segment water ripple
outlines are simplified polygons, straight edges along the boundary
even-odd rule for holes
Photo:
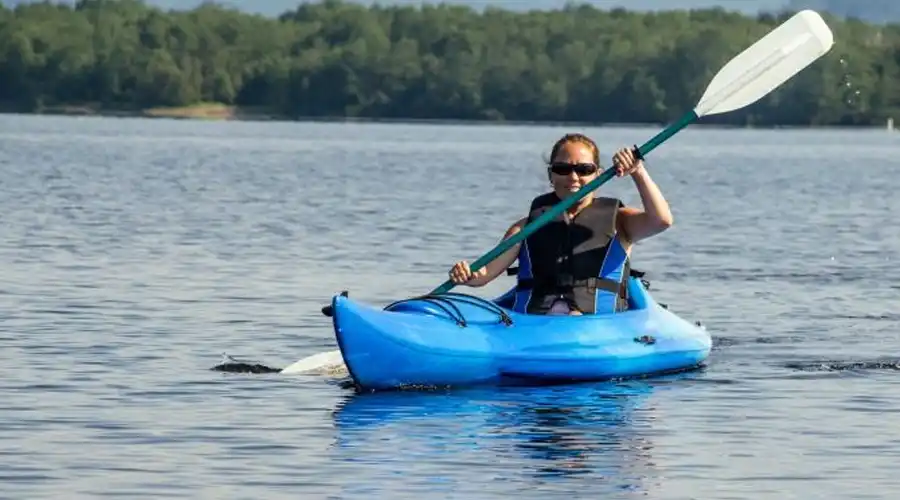
[[[617,383],[362,395],[340,377],[286,376],[277,370],[313,353],[336,349],[329,320],[319,312],[332,295],[346,289],[360,300],[382,305],[428,291],[441,282],[452,261],[478,258],[547,186],[541,161],[549,145],[568,129],[545,127],[206,122],[1,115],[0,120],[0,214],[5,236],[0,242],[0,365],[0,497],[33,499],[71,497],[176,498],[579,498],[724,499],[891,498],[900,485],[895,472],[900,446],[891,416],[900,411],[897,372],[900,235],[885,217],[899,210],[896,137],[879,131],[689,129],[655,152],[647,165],[674,209],[677,224],[668,232],[640,244],[634,257],[659,300],[690,321],[701,321],[714,335],[715,351],[704,369],[663,378]],[[657,127],[588,129],[606,151],[647,139]],[[615,179],[600,190],[635,206],[641,202],[631,183]],[[513,283],[505,277],[477,293],[495,297]],[[866,167],[847,177],[849,163]]]

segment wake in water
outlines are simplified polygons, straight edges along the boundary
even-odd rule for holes
[[[894,358],[877,358],[873,359],[839,360],[819,360],[790,362],[779,365],[790,370],[806,372],[857,372],[880,371],[900,371],[900,359]],[[751,338],[713,337],[713,350],[717,351],[738,345],[751,344],[772,344],[802,342],[808,339],[797,336],[783,336],[779,337],[757,337]],[[865,319],[881,319],[881,317],[866,316]]]
[[[789,343],[802,342],[808,339],[801,336],[758,337],[750,338],[744,338],[726,337],[714,336],[712,350],[715,351],[738,345],[751,344],[772,344]]]
[[[857,371],[887,370],[890,371],[900,371],[900,359],[877,359],[873,360],[839,361],[825,361],[803,362],[790,363],[783,365],[787,368],[800,371],[813,372]]]
[[[221,363],[211,368],[212,371],[245,374],[280,374],[287,375],[298,374],[317,375],[335,378],[349,378],[349,373],[338,349],[319,353],[303,358],[284,368],[271,367],[260,363],[240,360],[225,354]],[[892,358],[880,358],[869,360],[828,360],[792,362],[780,365],[787,369],[806,372],[883,371],[900,371],[900,359]],[[713,351],[717,351],[741,344],[754,343],[764,344],[802,342],[804,338],[787,336],[788,337],[762,337],[747,339],[740,339],[732,337],[713,337]]]
[[[232,373],[253,373],[257,374],[272,373],[280,373],[283,369],[270,367],[257,363],[252,363],[240,361],[226,354],[223,354],[223,361],[219,364],[211,368],[212,371],[216,371]]]

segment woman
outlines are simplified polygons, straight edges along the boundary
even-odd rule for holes
[[[631,176],[639,192],[644,210],[625,206],[620,200],[586,195],[559,216],[473,274],[466,261],[457,262],[448,273],[453,284],[480,287],[492,281],[518,260],[519,268],[513,310],[532,314],[584,314],[616,312],[627,308],[626,282],[629,275],[629,257],[633,243],[664,231],[672,225],[673,219],[668,204],[646,170],[642,161],[627,147],[614,154],[613,163],[617,176]],[[508,238],[522,230],[528,223],[600,175],[599,149],[591,139],[581,134],[566,134],[553,146],[548,167],[548,175],[552,191],[533,199],[528,216],[511,225],[503,238]]]

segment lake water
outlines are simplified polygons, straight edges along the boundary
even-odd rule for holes
[[[576,498],[731,499],[892,498],[900,486],[900,352],[900,135],[880,130],[720,130],[691,127],[652,153],[647,164],[672,206],[676,221],[673,229],[635,248],[635,267],[647,272],[657,298],[688,319],[703,321],[717,342],[706,369],[685,376],[620,384],[604,383],[544,388],[473,389],[434,393],[357,395],[335,377],[223,373],[210,370],[227,354],[277,367],[335,347],[330,321],[319,312],[339,290],[378,305],[424,292],[443,282],[450,264],[461,258],[473,260],[493,247],[509,224],[523,215],[531,198],[547,187],[540,161],[554,141],[568,130],[585,131],[598,139],[607,159],[614,148],[644,142],[659,128],[617,128],[210,122],[3,115],[0,119],[0,371],[0,498],[393,498],[565,499]],[[640,204],[630,180],[615,179],[600,190]],[[492,297],[513,283],[505,276],[476,294]]]

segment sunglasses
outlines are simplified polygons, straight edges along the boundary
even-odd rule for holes
[[[579,177],[583,177],[591,175],[595,173],[599,170],[598,166],[592,163],[579,163],[575,164],[558,162],[550,165],[550,171],[555,174],[563,176],[568,176],[574,171]]]

